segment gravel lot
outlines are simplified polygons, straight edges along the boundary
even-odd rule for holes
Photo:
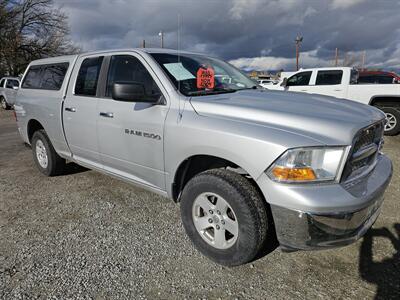
[[[393,160],[395,173],[388,191],[381,215],[374,227],[362,240],[345,248],[315,252],[282,253],[279,249],[251,264],[233,268],[227,268],[216,265],[200,255],[193,247],[184,232],[179,215],[179,206],[167,199],[90,170],[71,166],[66,175],[50,178],[41,175],[34,165],[31,152],[20,140],[11,111],[0,111],[0,299],[70,298],[117,299],[267,299],[313,299],[317,298],[366,299],[379,298],[400,299],[400,205],[399,201],[400,173],[400,136],[386,138],[385,151]]]

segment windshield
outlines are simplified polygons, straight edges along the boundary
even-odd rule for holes
[[[244,89],[252,89],[257,88],[257,84],[233,66],[223,61],[206,56],[191,54],[184,54],[180,55],[163,53],[153,53],[152,56],[166,73],[179,91],[186,96],[197,96],[221,93],[229,93]]]

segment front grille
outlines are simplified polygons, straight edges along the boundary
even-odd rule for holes
[[[384,127],[384,123],[385,122],[381,121],[360,130],[355,137],[353,143],[352,148],[345,166],[342,176],[342,182],[357,177],[365,172],[371,168],[374,164],[376,160],[383,138]]]

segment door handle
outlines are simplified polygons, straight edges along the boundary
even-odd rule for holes
[[[113,118],[113,113],[109,112],[100,112],[100,116],[109,118]]]
[[[343,91],[340,89],[334,89],[334,91]]]
[[[303,90],[300,90],[304,92],[309,90],[305,89],[302,89]]]
[[[65,107],[65,111],[72,112],[76,112],[76,108],[72,107]]]

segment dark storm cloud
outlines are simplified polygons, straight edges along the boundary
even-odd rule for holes
[[[284,66],[294,55],[294,39],[298,33],[304,36],[303,48],[305,65],[333,59],[335,48],[339,48],[340,53],[367,51],[368,63],[375,66],[400,67],[400,33],[398,23],[400,12],[400,2],[395,0],[320,0],[288,0],[284,1],[248,0],[195,1],[187,0],[149,0],[145,1],[103,0],[76,1],[59,0],[55,2],[62,7],[69,17],[72,38],[86,50],[111,48],[138,47],[144,38],[149,46],[159,46],[158,32],[162,29],[165,33],[165,45],[170,48],[177,48],[178,13],[181,17],[181,47],[185,49],[211,53],[229,60],[244,58],[263,57],[267,67],[271,57],[280,60]]]

